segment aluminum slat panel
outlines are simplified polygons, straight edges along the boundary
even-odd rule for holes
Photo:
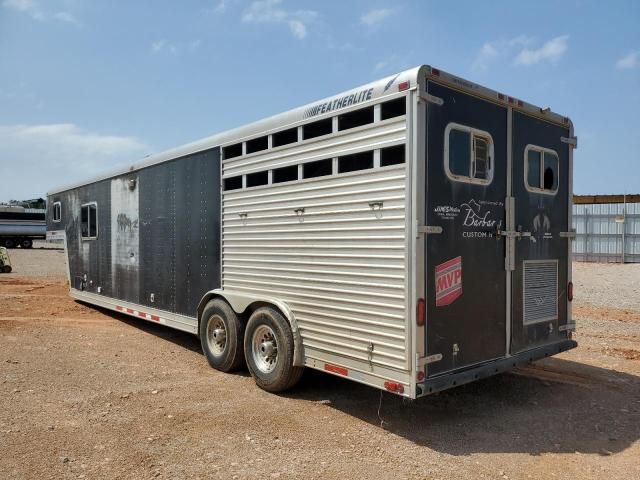
[[[287,183],[223,192],[223,289],[235,292],[275,297],[287,303],[296,317],[303,343],[319,357],[333,358],[337,354],[352,365],[368,370],[371,365],[404,371],[408,370],[406,292],[406,175],[404,164]],[[340,136],[342,144],[332,146],[331,140],[323,141],[326,150],[313,150],[323,159],[347,148],[378,147],[381,140],[404,141],[404,120]],[[286,156],[269,154],[225,160],[224,176],[248,173],[259,168],[276,168],[290,161],[306,158],[303,150]],[[377,212],[368,204],[382,201],[384,206]],[[295,208],[305,208],[303,215],[294,213]]]

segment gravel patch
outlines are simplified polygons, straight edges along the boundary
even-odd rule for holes
[[[600,307],[636,310],[640,311],[640,264],[618,264],[573,262],[574,302],[581,304],[588,304]]]
[[[32,249],[26,249],[18,248],[8,250],[12,265],[12,273],[8,274],[3,274],[2,278],[23,277],[59,277],[66,278],[66,260],[63,245],[60,244],[48,243],[44,241],[35,241]]]

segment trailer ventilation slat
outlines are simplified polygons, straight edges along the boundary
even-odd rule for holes
[[[524,261],[524,324],[530,324],[545,321],[549,321],[557,319],[558,313],[558,260],[552,260],[550,261]]]

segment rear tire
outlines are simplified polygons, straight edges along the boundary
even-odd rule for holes
[[[30,239],[22,239],[21,244],[20,242],[21,247],[25,249],[29,249],[32,248],[33,245],[33,241]]]
[[[270,392],[280,392],[291,388],[299,381],[304,369],[300,367],[293,367],[294,347],[293,335],[288,322],[278,311],[269,307],[263,307],[256,310],[248,320],[244,343],[245,357],[248,368],[256,383],[261,388]]]
[[[8,238],[4,240],[4,245],[7,249],[14,248],[15,246],[15,242],[13,239],[9,238]]]
[[[230,306],[224,300],[216,299],[209,302],[202,313],[199,330],[202,349],[211,367],[222,372],[230,372],[240,369],[244,360],[243,349],[244,326]]]

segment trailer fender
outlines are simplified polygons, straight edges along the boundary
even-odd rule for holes
[[[199,303],[197,311],[198,325],[203,311],[208,302],[215,298],[221,298],[225,300],[237,314],[243,314],[254,307],[264,305],[269,305],[279,310],[282,315],[286,318],[289,324],[293,335],[294,343],[294,355],[293,366],[299,366],[301,367],[305,365],[304,356],[304,351],[302,341],[295,316],[287,304],[279,299],[267,296],[253,296],[216,289],[205,293]]]

